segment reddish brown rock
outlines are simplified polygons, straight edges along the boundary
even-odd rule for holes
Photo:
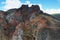
[[[1,33],[3,32],[5,38],[6,36],[5,40],[7,38],[9,40],[19,40],[17,39],[22,40],[47,40],[45,39],[50,40],[58,40],[56,39],[60,40],[59,36],[60,38],[60,35],[57,34],[60,34],[59,30],[60,31],[59,27],[60,27],[59,23],[60,25],[60,21],[56,19],[52,16],[46,13],[45,13],[41,10],[40,9],[38,5],[33,5],[30,7],[27,6],[29,5],[22,5],[20,8],[16,9],[11,9],[5,12],[1,11],[0,14],[0,30],[2,30],[2,32]],[[0,35],[3,36],[1,34]],[[51,36],[51,34],[52,34],[52,35]],[[57,37],[56,38],[56,36],[57,36]],[[48,37],[49,37],[49,38],[48,39]],[[50,38],[52,39],[49,39]]]

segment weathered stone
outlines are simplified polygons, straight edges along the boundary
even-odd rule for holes
[[[1,40],[1,36],[2,36],[2,40],[60,40],[60,20],[57,19],[53,16],[46,13],[45,13],[41,10],[40,9],[38,5],[33,5],[30,7],[27,6],[29,5],[22,5],[20,8],[16,9],[11,9],[5,12],[4,11],[0,11],[0,40]]]

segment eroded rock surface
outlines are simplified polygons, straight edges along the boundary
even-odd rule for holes
[[[7,11],[3,12],[5,11],[0,11],[0,40],[60,40],[60,20],[57,19],[49,14],[45,13],[41,10],[40,9],[38,5],[33,5],[30,7],[27,6],[29,5],[22,5],[20,8],[16,9],[11,9]]]

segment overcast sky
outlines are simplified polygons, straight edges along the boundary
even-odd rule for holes
[[[4,11],[14,8],[18,8],[23,4],[28,4],[30,7],[32,4],[36,5],[36,4],[40,6],[40,9],[44,11],[45,12],[50,13],[48,14],[60,13],[60,0],[0,0],[0,10],[4,10]]]

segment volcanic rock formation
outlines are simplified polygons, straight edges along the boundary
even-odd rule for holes
[[[7,11],[0,11],[0,40],[60,40],[60,20],[59,20],[53,16],[49,14],[45,13],[41,10],[40,9],[38,5],[33,5],[30,7],[27,6],[29,5],[22,5],[20,8],[16,9],[11,9]]]

